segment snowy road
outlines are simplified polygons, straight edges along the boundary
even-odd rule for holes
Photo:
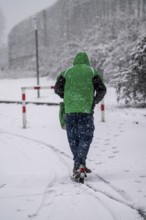
[[[104,220],[135,220],[146,219],[143,215],[145,215],[146,207],[146,165],[145,156],[146,151],[145,147],[146,139],[145,135],[146,125],[146,119],[144,110],[136,109],[124,109],[116,108],[115,103],[111,97],[111,91],[109,90],[106,108],[106,123],[100,123],[100,113],[97,107],[95,113],[95,121],[96,129],[94,139],[88,157],[88,165],[93,171],[88,177],[87,182],[83,185],[72,182],[70,178],[72,171],[72,156],[67,141],[65,131],[60,129],[58,119],[58,106],[51,107],[45,106],[28,105],[27,120],[27,129],[22,129],[22,123],[21,106],[13,104],[11,105],[1,104],[0,107],[0,203],[0,219],[5,220],[9,220],[13,219],[18,220],[34,219],[39,220],[77,220],[81,219],[88,220],[95,220],[99,219]]]
[[[1,215],[1,219],[11,219],[11,216],[14,216],[16,220],[21,218],[22,219],[31,218],[35,217],[37,219],[62,219],[67,220],[68,218],[75,219],[83,218],[84,219],[96,219],[97,217],[101,219],[124,219],[137,219],[137,212],[130,207],[130,203],[127,203],[128,196],[120,190],[110,186],[110,184],[103,179],[95,175],[86,182],[85,186],[71,182],[69,177],[71,174],[71,160],[69,156],[46,143],[12,133],[1,131],[1,143],[5,145],[6,149],[1,148],[2,152],[10,152],[0,156],[8,155],[7,162],[9,162],[11,172],[10,174],[8,168],[8,175],[3,174],[3,180],[4,182],[2,186],[3,190],[0,196],[2,212]],[[96,187],[98,182],[102,183],[106,189],[106,191],[100,190],[100,187]],[[8,208],[9,213],[5,212]],[[18,146],[16,146],[16,138]]]

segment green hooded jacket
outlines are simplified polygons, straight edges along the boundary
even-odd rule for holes
[[[87,54],[83,52],[79,52],[76,56],[73,63],[73,66],[69,68],[65,71],[61,73],[61,75],[65,80],[64,91],[64,95],[65,113],[80,113],[78,112],[85,113],[91,113],[92,109],[94,93],[93,78],[97,75],[98,75],[97,71],[91,67],[90,68],[90,63]]]

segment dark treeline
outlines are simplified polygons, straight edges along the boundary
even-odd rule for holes
[[[117,39],[120,32],[126,28],[128,31],[128,24],[129,28],[134,20],[135,27],[139,25],[145,19],[146,9],[146,0],[70,0],[60,0],[53,6],[37,14],[37,20],[39,40],[39,63],[41,75],[47,75],[49,74],[53,76],[66,65],[70,64],[72,58],[79,49],[87,50],[92,58],[94,54],[99,58],[98,66],[102,65],[103,61],[96,52],[97,45],[110,43],[113,40]],[[12,70],[17,70],[22,77],[23,75],[23,70],[35,73],[35,40],[34,31],[32,25],[32,19],[31,17],[21,22],[13,28],[9,35],[8,46],[9,44],[9,68]],[[102,53],[105,59],[106,59],[106,55]]]

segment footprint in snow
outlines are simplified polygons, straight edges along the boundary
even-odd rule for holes
[[[146,178],[146,175],[142,175],[140,176],[138,177],[140,178]]]
[[[141,181],[140,180],[136,180],[133,182],[137,183],[141,183]]]
[[[112,149],[117,149],[117,147],[112,147]]]
[[[111,140],[109,139],[105,139],[105,141],[109,142]]]
[[[99,165],[103,164],[103,162],[96,162],[97,165]]]
[[[54,196],[57,197],[64,195],[63,194],[63,193],[59,193]]]
[[[31,215],[32,214],[28,215],[29,218],[33,218],[38,216],[38,214],[33,214]]]
[[[119,129],[120,133],[123,133],[125,131],[121,129],[120,131]]]
[[[110,156],[107,158],[111,159],[116,157],[115,156]]]
[[[47,203],[43,206],[48,206],[52,205],[52,202],[48,202],[50,203]]]
[[[22,212],[26,210],[24,209],[18,209],[15,211],[20,212]]]
[[[113,151],[114,155],[115,154],[119,153],[119,151]]]
[[[124,172],[128,172],[127,173],[131,171],[127,170],[124,170]]]
[[[0,188],[2,188],[6,186],[6,184],[0,184]]]
[[[118,137],[119,135],[120,134],[115,134],[114,137]]]
[[[107,146],[111,144],[110,143],[106,143],[103,145]]]
[[[52,189],[48,189],[46,193],[48,194],[52,193],[56,193],[56,190]]]

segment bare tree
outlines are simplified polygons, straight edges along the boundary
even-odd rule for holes
[[[0,10],[0,46],[1,48],[3,37],[3,36],[5,28],[5,18],[3,14],[1,7]]]

